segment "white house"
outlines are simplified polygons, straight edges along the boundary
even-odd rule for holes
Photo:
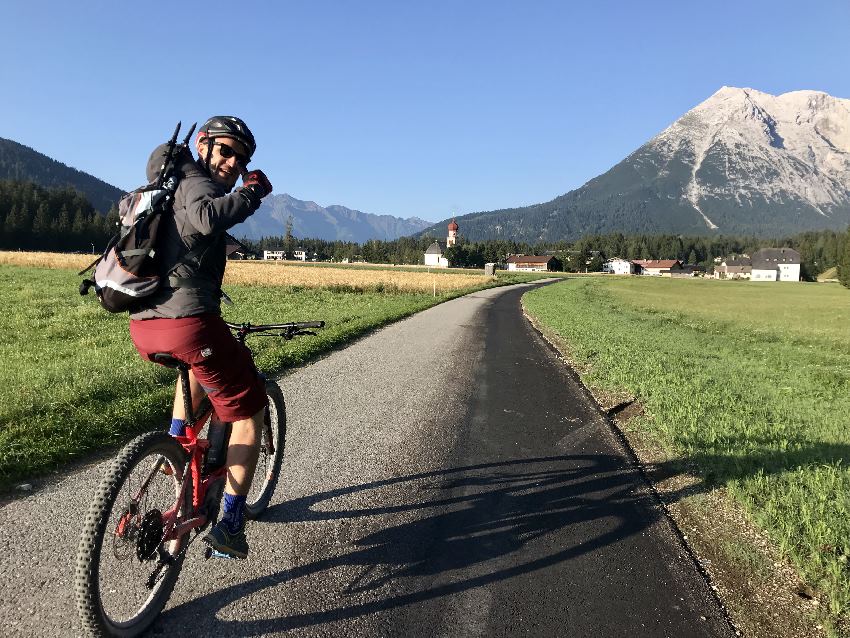
[[[603,265],[603,272],[622,275],[630,275],[636,273],[636,266],[631,261],[619,258],[610,258]]]
[[[295,260],[299,260],[303,262],[307,261],[307,252],[303,249],[299,248],[294,251],[293,254]]]
[[[281,260],[285,259],[285,251],[281,250],[274,250],[272,251],[268,250],[264,250],[263,255],[263,260]]]
[[[795,249],[784,248],[764,248],[757,251],[752,255],[751,281],[800,281],[801,256]]]

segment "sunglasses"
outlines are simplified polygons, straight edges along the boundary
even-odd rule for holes
[[[229,159],[235,156],[237,163],[243,167],[246,167],[250,161],[250,157],[238,152],[232,147],[221,142],[213,142],[211,145],[219,147],[219,153],[223,159]]]

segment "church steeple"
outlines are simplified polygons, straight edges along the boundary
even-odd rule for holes
[[[447,247],[455,246],[457,239],[457,232],[459,227],[454,218],[448,225],[448,234],[446,243]]]

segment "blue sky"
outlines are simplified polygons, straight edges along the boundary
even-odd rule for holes
[[[276,191],[325,205],[339,204],[371,213],[440,220],[453,215],[547,201],[602,173],[724,85],[749,87],[775,94],[804,88],[850,99],[849,1],[769,2],[612,1],[578,2],[493,0],[234,2],[61,2],[2,0],[0,28],[0,134],[126,190],[142,184],[148,152],[170,134],[177,120],[201,122],[212,114],[238,114],[250,125],[260,143],[253,166],[267,171]]]

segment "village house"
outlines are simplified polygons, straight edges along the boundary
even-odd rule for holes
[[[281,250],[263,250],[263,260],[281,260],[285,259],[285,251]]]
[[[719,264],[714,267],[714,279],[740,279],[749,280],[751,276],[751,261],[749,255],[734,255],[721,259]]]
[[[631,260],[633,264],[638,267],[637,274],[649,276],[663,276],[670,277],[674,273],[680,273],[684,270],[680,260],[653,260],[639,259],[637,260]]]
[[[719,265],[715,267],[714,279],[743,279],[755,281],[800,281],[801,256],[795,249],[784,248],[764,248],[757,251],[751,257],[747,255],[734,255],[722,259]]]
[[[612,274],[625,275],[635,274],[637,270],[635,264],[628,260],[620,258],[612,258],[607,260],[603,265],[603,272]]]
[[[310,261],[317,261],[317,252],[310,252],[302,248],[299,248],[293,251],[293,259],[298,260],[303,262]]]
[[[751,281],[800,281],[801,255],[795,249],[784,248],[764,248],[757,251],[752,255],[751,262],[752,271]]]
[[[557,259],[552,256],[540,256],[512,255],[506,260],[507,270],[512,271],[551,271],[558,270],[560,265]]]

